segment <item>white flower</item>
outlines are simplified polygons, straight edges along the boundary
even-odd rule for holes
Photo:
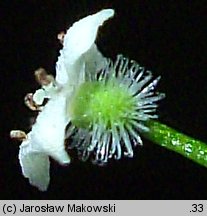
[[[75,23],[67,32],[64,39],[63,48],[60,52],[60,55],[56,64],[56,89],[51,88],[45,89],[46,92],[38,90],[34,95],[34,99],[38,105],[42,103],[44,98],[49,96],[50,100],[39,114],[36,121],[28,135],[28,139],[24,140],[20,146],[19,158],[23,174],[28,179],[32,185],[43,191],[47,190],[50,181],[49,168],[50,167],[49,156],[53,158],[62,164],[70,164],[70,158],[65,149],[64,143],[65,135],[65,126],[69,123],[70,119],[68,108],[70,100],[78,86],[85,80],[85,77],[90,75],[89,71],[95,71],[99,70],[105,66],[106,60],[98,50],[95,44],[95,41],[99,26],[103,24],[108,19],[114,15],[114,11],[111,9],[105,9],[93,15],[88,16]],[[49,94],[51,90],[53,94]]]

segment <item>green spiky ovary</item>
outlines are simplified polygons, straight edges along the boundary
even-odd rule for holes
[[[98,81],[86,82],[81,85],[74,96],[70,108],[70,113],[72,117],[72,124],[80,128],[90,128],[93,124],[97,124],[101,125],[105,128],[111,129],[112,125],[117,126],[115,125],[125,124],[129,122],[132,114],[135,110],[136,101],[127,89],[127,87],[122,84],[118,81],[113,79],[106,82],[102,81]]]

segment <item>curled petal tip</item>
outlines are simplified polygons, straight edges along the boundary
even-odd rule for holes
[[[55,158],[60,164],[65,165],[69,164],[70,162],[71,161],[69,156],[65,150],[61,150],[63,151],[58,151],[54,153],[53,158]]]
[[[74,83],[78,83],[79,75],[77,71],[81,71],[80,70],[82,59],[81,60],[82,55],[86,53],[92,47],[95,42],[96,36],[97,36],[99,27],[103,25],[105,21],[112,17],[114,14],[114,9],[105,9],[93,14],[85,17],[76,22],[69,28],[64,36],[63,47],[64,48],[60,51],[60,55],[56,64],[56,82],[62,85],[66,84],[69,79]]]
[[[104,10],[100,11],[100,13],[103,13],[107,15],[107,17],[113,17],[115,13],[114,9],[102,9]]]
[[[50,179],[49,170],[50,165],[49,158],[46,154],[42,153],[38,153],[33,150],[30,145],[28,140],[21,144],[19,154],[19,159],[22,170],[22,172],[25,177],[29,179],[30,184],[36,187],[41,191],[46,191],[48,187]]]

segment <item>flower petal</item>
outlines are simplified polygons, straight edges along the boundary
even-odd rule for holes
[[[33,149],[39,152],[42,152],[52,157],[60,163],[65,164],[70,163],[70,159],[65,149],[64,142],[65,132],[65,128],[69,120],[66,114],[66,97],[62,94],[58,94],[47,103],[43,110],[38,116],[35,124],[32,128],[31,135],[31,144]]]
[[[23,175],[27,178],[29,178],[30,183],[38,188],[43,191],[47,190],[50,178],[49,175],[49,156],[53,157],[57,161],[62,164],[67,164],[71,162],[69,156],[65,150],[64,141],[65,132],[65,128],[68,122],[68,119],[66,115],[66,99],[64,95],[58,95],[47,103],[43,110],[37,118],[36,122],[33,126],[31,132],[27,133],[27,138],[20,146],[19,156],[20,164],[22,168]]]
[[[69,80],[75,84],[78,80],[79,76],[78,71],[78,65],[82,64],[80,57],[89,50],[94,43],[97,33],[99,27],[108,19],[114,15],[114,10],[110,9],[105,9],[95,14],[88,16],[73,24],[73,25],[67,32],[64,39],[63,48],[60,52],[60,55],[56,64],[56,81],[60,84],[65,84]]]
[[[27,178],[29,178],[29,181],[31,185],[38,187],[38,189],[42,191],[46,191],[48,187],[50,179],[49,172],[50,163],[49,162],[49,158],[46,154],[42,153],[35,152],[31,147],[30,143],[31,141],[29,137],[28,140],[23,141],[23,142],[20,146],[19,157],[20,163],[22,170],[23,175]]]
[[[105,68],[107,64],[107,60],[101,53],[98,49],[96,45],[97,44],[93,44],[91,48],[84,54],[83,59],[84,57],[85,67],[85,72],[86,78],[91,77],[93,77],[96,72],[100,71]]]

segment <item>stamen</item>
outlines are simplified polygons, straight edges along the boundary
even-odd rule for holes
[[[99,140],[100,133],[98,133],[99,131],[99,126],[96,124],[95,123],[93,127],[92,134],[91,145],[89,145],[88,150],[89,151],[93,151],[93,150],[97,144]]]
[[[120,133],[123,139],[123,141],[127,151],[123,153],[125,154],[124,155],[129,157],[133,157],[133,153],[132,146],[130,141],[129,136],[125,129],[124,130],[124,126],[122,125],[119,126],[120,130]]]
[[[138,144],[143,145],[141,138],[138,134],[136,131],[135,133],[135,131],[130,124],[126,124],[126,127],[129,132],[135,140],[136,142],[135,141],[136,145]]]
[[[138,95],[139,96],[143,95],[148,92],[154,91],[154,90],[157,85],[157,84],[159,81],[161,77],[160,76],[155,79],[147,86],[140,91]]]
[[[10,138],[15,139],[21,141],[22,141],[27,139],[27,136],[25,132],[20,130],[14,130],[10,131]]]
[[[34,74],[36,79],[38,83],[42,86],[46,85],[44,86],[46,86],[50,84],[52,82],[54,82],[54,77],[50,74],[48,74],[46,70],[44,68],[40,68],[38,69],[34,72]]]
[[[57,38],[62,45],[64,42],[65,33],[66,32],[62,31],[57,35]]]
[[[117,129],[115,126],[112,126],[112,147],[111,154],[114,155],[112,154],[116,153],[114,157],[116,158],[114,159],[118,159],[117,160],[121,158],[121,147],[120,140]]]
[[[144,124],[136,122],[137,121],[132,120],[131,123],[131,124],[135,126],[138,130],[146,132],[149,131],[149,128],[145,126],[144,125]]]

